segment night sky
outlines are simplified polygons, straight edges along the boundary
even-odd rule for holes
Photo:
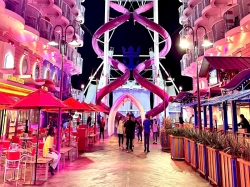
[[[178,87],[181,86],[187,91],[192,89],[192,79],[188,77],[181,76],[180,67],[180,61],[185,51],[179,47],[179,32],[182,27],[179,23],[178,8],[181,4],[178,0],[173,1],[161,0],[159,2],[159,21],[160,25],[166,29],[170,35],[172,40],[172,46],[170,52],[167,54],[166,59],[161,60],[163,65],[170,73],[173,78],[175,78],[175,82]],[[110,46],[114,47],[114,54],[122,54],[122,45],[126,48],[130,46],[136,48],[141,47],[141,54],[148,55],[149,49],[151,47],[153,47],[153,42],[147,30],[141,25],[137,23],[134,25],[132,18],[131,20],[118,27],[115,32],[110,42]],[[84,39],[84,46],[78,49],[79,53],[81,53],[83,59],[83,74],[74,76],[72,78],[72,84],[74,88],[80,89],[82,83],[86,85],[88,83],[88,79],[91,74],[92,70],[98,67],[102,60],[98,58],[92,47],[91,41],[92,37],[82,26],[85,32]],[[82,4],[86,7],[85,18],[85,24],[91,32],[93,34],[104,22],[104,7],[105,3],[104,0],[87,0]],[[122,14],[116,12],[111,9],[111,17],[116,17]],[[149,18],[153,17],[152,14],[152,10],[147,13],[142,15]],[[146,59],[140,58],[141,62]],[[160,44],[160,50],[162,47]]]

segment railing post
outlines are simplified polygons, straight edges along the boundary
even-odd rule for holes
[[[212,109],[212,105],[208,105],[209,113],[209,127],[211,131],[213,128],[213,118]]]
[[[232,100],[230,104],[231,104],[231,108],[232,118],[232,129],[233,133],[236,133],[238,131],[237,116],[236,101],[234,100]]]
[[[207,107],[207,106],[204,105],[203,108],[203,114],[204,116],[203,117],[204,121],[203,119],[204,123],[204,130],[206,130],[207,124],[207,109],[206,111]]]
[[[227,116],[228,118],[227,113],[227,102],[224,102],[222,103],[223,107],[223,130],[226,131],[228,130],[228,120]]]

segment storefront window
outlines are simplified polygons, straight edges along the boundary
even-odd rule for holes
[[[28,68],[28,63],[27,59],[24,59],[22,62],[22,73],[23,75],[27,74]]]
[[[48,79],[50,79],[50,70],[48,69],[47,68],[45,78]]]
[[[14,60],[12,55],[11,54],[7,54],[5,57],[4,64],[4,68],[6,68],[10,69],[14,68]]]
[[[58,77],[56,72],[54,74],[53,81],[57,87],[58,84]]]

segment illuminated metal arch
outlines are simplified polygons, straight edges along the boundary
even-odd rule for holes
[[[118,110],[123,104],[123,102],[125,102],[129,100],[137,107],[140,113],[142,121],[143,121],[145,117],[145,113],[143,107],[139,101],[132,95],[128,93],[124,93],[126,94],[121,95],[114,103],[110,111],[110,112],[108,120],[108,134],[109,136],[113,135],[114,131],[115,119],[116,114]]]

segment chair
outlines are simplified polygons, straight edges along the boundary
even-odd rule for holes
[[[72,158],[75,154],[76,155],[76,159],[77,159],[79,155],[78,154],[78,145],[79,137],[76,137],[76,141],[72,141],[71,143],[71,147],[73,147],[72,154]]]
[[[10,170],[13,172],[11,173],[13,178],[16,182],[16,187],[18,183],[18,177],[20,166],[21,156],[20,152],[14,151],[8,151],[6,155],[6,158],[4,166],[4,183],[6,182],[6,178],[8,170]]]
[[[12,143],[15,143],[20,145],[22,142],[19,138],[18,136],[12,136]]]
[[[40,142],[39,144],[38,142],[38,157],[42,156],[43,151],[44,143]]]

